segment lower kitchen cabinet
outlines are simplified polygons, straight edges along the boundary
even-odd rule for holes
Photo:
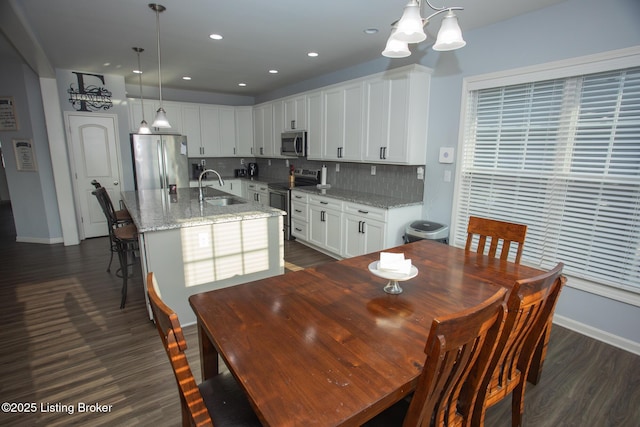
[[[252,203],[263,206],[269,206],[269,198],[268,185],[265,183],[254,181],[244,181],[246,188],[244,197]]]
[[[406,225],[421,217],[422,204],[387,208],[383,208],[352,202],[344,202],[336,198],[325,196],[319,196],[295,190],[291,194],[292,235],[304,243],[335,257],[348,258],[382,250],[402,244]]]
[[[338,200],[319,196],[311,195],[309,198],[308,208],[309,216],[309,242],[324,250],[337,254],[341,253],[342,233],[342,202]]]
[[[349,258],[384,249],[385,227],[385,223],[380,221],[371,220],[358,215],[346,214],[344,218],[344,250],[342,254],[345,258]]]

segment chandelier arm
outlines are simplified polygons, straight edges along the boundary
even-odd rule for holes
[[[449,7],[451,8],[437,9],[436,8],[437,11],[430,15],[426,18],[423,19],[423,26],[426,26],[431,19],[439,14],[453,10],[464,10],[464,8],[462,7]],[[427,1],[428,3],[428,0],[424,0]]]

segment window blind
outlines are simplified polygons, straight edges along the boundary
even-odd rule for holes
[[[640,293],[640,68],[627,68],[621,70],[470,91],[468,98],[456,202],[454,245],[463,246],[466,239],[466,226],[470,215],[526,224],[528,228],[522,262],[548,269],[560,261],[565,262],[565,272],[572,276]]]

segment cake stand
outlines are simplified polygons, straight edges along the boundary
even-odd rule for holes
[[[371,262],[368,267],[370,272],[376,276],[389,280],[383,289],[386,293],[393,294],[400,294],[404,290],[400,287],[399,282],[408,280],[417,276],[418,272],[417,268],[412,265],[409,273],[407,274],[384,270],[379,270],[378,267],[379,261]]]

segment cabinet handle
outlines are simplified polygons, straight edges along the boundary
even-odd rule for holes
[[[359,209],[358,212],[362,214],[367,214],[370,212],[362,210]]]
[[[299,213],[303,212],[301,210],[297,209],[295,209],[295,212]]]
[[[253,147],[250,147],[250,153],[253,154]]]
[[[301,196],[295,195],[294,197],[298,199],[301,199],[303,197]]]
[[[301,229],[296,227],[295,230],[299,232],[303,231]]]
[[[380,147],[379,154],[379,158],[382,159],[383,159],[383,147]]]
[[[321,211],[321,215],[320,220],[321,222],[325,222],[325,211]]]
[[[386,153],[387,151],[387,147],[383,147],[383,159],[386,159],[387,157]]]
[[[324,201],[320,201],[321,204],[328,205],[328,202]]]
[[[233,151],[234,155],[236,155],[236,149],[234,146]]]
[[[291,120],[291,128],[292,130],[296,129],[296,120]]]
[[[365,234],[365,223],[366,222],[362,221],[361,233],[364,234]]]
[[[262,147],[260,147],[260,155],[263,155],[264,153],[264,148]]]
[[[359,221],[358,224],[358,233],[361,233],[362,231],[361,232],[362,228],[362,221]]]

